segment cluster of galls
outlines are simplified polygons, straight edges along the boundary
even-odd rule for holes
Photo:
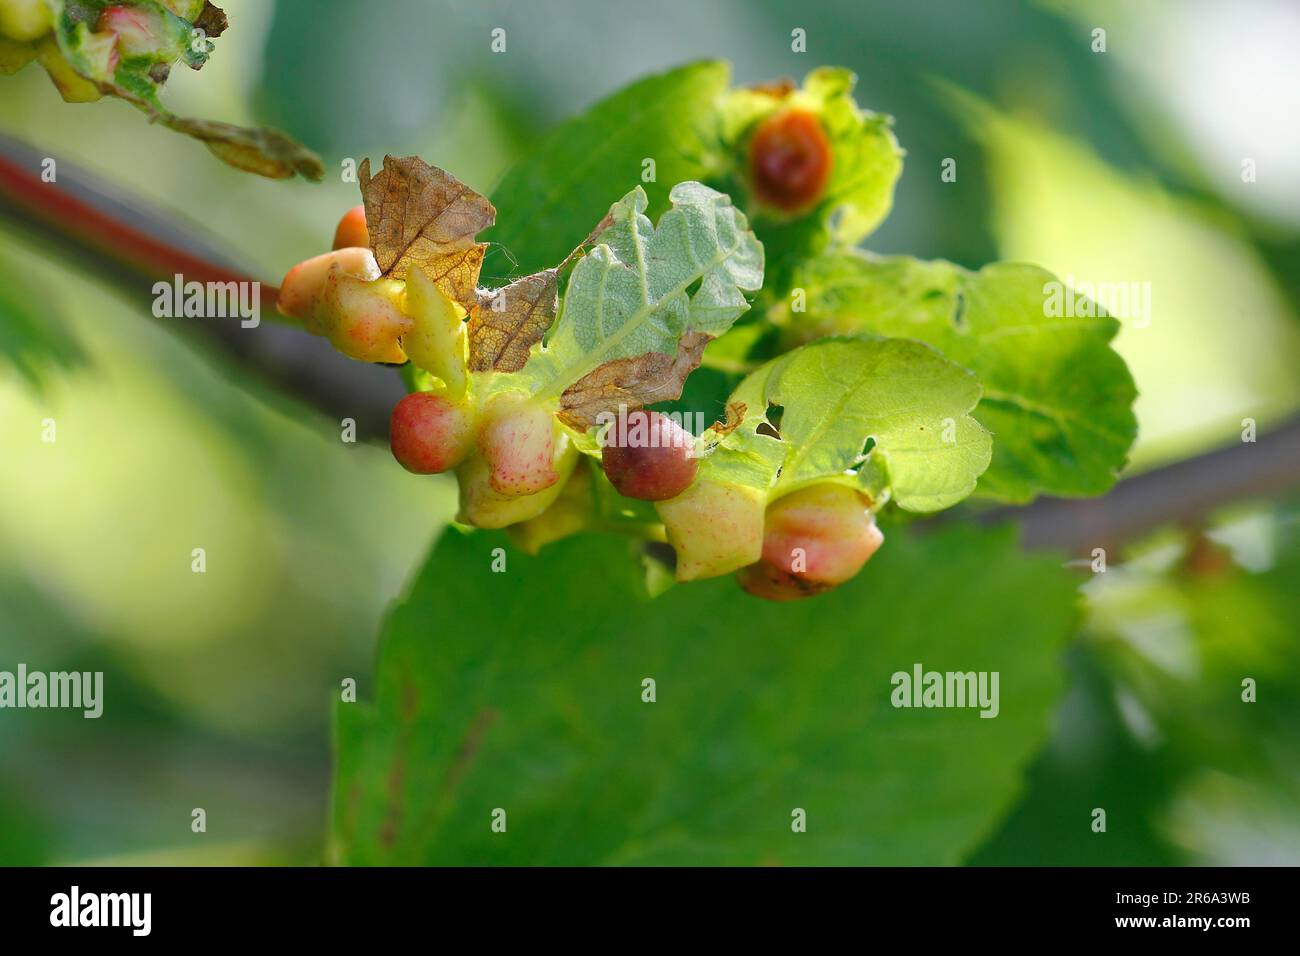
[[[658,511],[677,559],[676,577],[685,582],[735,572],[742,587],[750,593],[771,600],[791,600],[822,594],[853,578],[884,541],[876,525],[871,501],[849,483],[830,480],[801,487],[767,502],[765,493],[747,486],[701,479],[676,498],[659,503]]]
[[[394,409],[390,424],[390,446],[397,461],[414,474],[435,474],[455,469],[460,487],[460,520],[478,527],[501,528],[534,519],[553,504],[576,465],[579,454],[570,437],[551,410],[519,393],[500,394],[480,404],[465,396],[458,401],[439,393],[417,392],[405,396]]]
[[[343,217],[335,234],[334,251],[298,264],[285,278],[279,295],[279,309],[330,340],[344,353],[365,361],[404,362],[408,357],[436,376],[436,390],[411,392],[397,403],[390,420],[390,447],[395,458],[406,470],[423,475],[455,471],[460,487],[459,521],[484,528],[543,526],[527,538],[535,545],[588,526],[577,493],[558,501],[580,458],[574,435],[556,418],[557,409],[515,390],[477,396],[466,372],[465,312],[414,267],[404,281],[381,279],[368,239],[363,207],[358,206]],[[760,490],[714,480],[698,480],[700,443],[671,417],[651,410],[624,411],[602,434],[601,463],[605,477],[622,496],[655,503],[665,536],[677,554],[677,579],[687,581],[735,573],[747,592],[772,600],[790,600],[822,593],[852,578],[883,542],[869,500],[851,485],[833,481],[805,486],[769,502]]]
[[[480,409],[470,398],[455,401],[442,394],[418,392],[405,396],[394,409],[390,424],[390,446],[397,461],[414,474],[433,474],[455,469],[461,485],[461,519],[480,527],[503,527],[531,520],[552,504],[576,465],[578,452],[567,429],[558,423],[553,410],[519,393],[504,393],[488,399]],[[696,440],[668,417],[653,412],[631,411],[619,421],[631,431],[648,427],[654,431],[653,444],[607,442],[602,451],[602,466],[613,487],[624,496],[650,501],[669,500],[684,491],[695,478],[698,462],[692,455]]]
[[[404,363],[408,358],[437,378],[437,390],[410,393],[394,407],[390,425],[390,444],[397,461],[417,475],[456,471],[461,488],[460,520],[483,528],[501,528],[534,518],[554,501],[579,456],[568,431],[558,422],[552,410],[519,392],[507,392],[480,399],[469,387],[463,309],[441,292],[419,267],[411,267],[405,280],[383,279],[369,244],[363,205],[347,212],[336,229],[333,251],[301,262],[284,277],[277,302],[281,312],[300,320],[309,331],[327,338],[344,354],[366,362]]]
[[[783,496],[764,507],[756,491],[713,481],[695,483],[699,463],[696,440],[669,417],[654,411],[629,411],[606,433],[601,456],[603,473],[623,496],[657,503],[669,541],[677,551],[679,579],[692,580],[736,572],[740,585],[751,594],[782,602],[823,593],[854,577],[883,542],[868,499],[852,486],[835,482],[816,483]],[[555,501],[577,458],[564,429],[556,424],[552,412],[520,396],[502,396],[490,403],[480,417],[467,402],[455,403],[440,395],[420,392],[405,396],[394,410],[389,438],[396,459],[411,472],[427,474],[457,469],[462,494],[461,519],[482,527],[500,527],[534,519]]]

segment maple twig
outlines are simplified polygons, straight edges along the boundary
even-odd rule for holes
[[[1299,416],[1275,430],[1260,434],[1257,442],[1236,444],[1122,480],[1106,495],[1092,499],[1042,499],[1027,506],[994,509],[979,516],[980,522],[1018,521],[1025,547],[1062,549],[1072,556],[1085,556],[1098,546],[1111,550],[1165,524],[1195,521],[1226,502],[1277,495],[1300,488],[1300,420]],[[28,147],[0,134],[0,212],[54,242],[143,300],[152,282],[178,274],[201,281],[248,281],[249,277],[229,265],[195,233],[183,233],[161,212],[113,197],[107,187],[72,166],[59,162],[58,185],[40,183],[40,157]],[[358,422],[358,438],[384,438],[391,409],[405,390],[390,369],[345,359],[323,340],[288,326],[264,322],[255,328],[242,329],[237,318],[192,324],[244,367],[250,367],[264,379],[338,419],[349,416]],[[276,288],[262,285],[264,312],[273,314]]]

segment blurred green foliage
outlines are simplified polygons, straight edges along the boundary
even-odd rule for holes
[[[1300,513],[1294,505],[1255,505],[1227,512],[1210,530],[1164,534],[1133,549],[1124,565],[1097,576],[1085,587],[1089,611],[1083,631],[1069,658],[1070,685],[1053,738],[1029,774],[1030,788],[997,836],[973,858],[975,863],[1120,865],[1188,862],[1215,865],[1296,865],[1300,856],[1300,644],[1295,635],[1300,577]],[[1084,824],[1096,806],[1107,810],[1107,834],[1095,834]]]
[[[4,362],[33,388],[39,390],[43,384],[46,373],[53,367],[71,368],[81,363],[84,357],[79,346],[61,316],[61,304],[56,301],[48,303],[43,301],[42,290],[29,286],[19,274],[6,269],[0,273],[0,362]]]
[[[11,802],[29,801],[53,819],[46,859],[68,860],[176,846],[195,805],[209,809],[211,842],[320,839],[320,825],[303,806],[323,807],[325,711],[346,675],[367,682],[369,653],[380,610],[455,505],[451,483],[420,483],[394,468],[385,450],[341,442],[339,426],[268,390],[228,364],[201,356],[183,333],[153,325],[148,308],[21,246],[14,235],[0,232],[0,254],[37,288],[55,289],[69,328],[85,352],[84,367],[46,375],[39,394],[19,378],[0,383],[0,443],[6,450],[0,490],[0,667],[103,669],[108,700],[103,718],[4,710],[0,730]],[[206,549],[207,573],[191,573],[192,548]],[[47,419],[56,427],[52,444],[41,440]]]

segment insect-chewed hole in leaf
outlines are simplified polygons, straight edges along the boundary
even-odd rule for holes
[[[859,465],[866,460],[876,444],[874,437],[868,437],[858,460]]]
[[[783,412],[783,406],[773,404],[768,406],[765,416],[765,420],[756,428],[756,433],[777,439],[781,438],[779,430]]]

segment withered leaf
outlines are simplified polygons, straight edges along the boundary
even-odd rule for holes
[[[194,28],[203,30],[207,38],[214,38],[219,36],[227,29],[229,24],[227,16],[221,9],[212,4],[209,0],[205,0],[204,5],[193,24]]]
[[[679,397],[687,376],[700,365],[705,347],[712,337],[697,331],[688,331],[681,336],[675,356],[652,352],[633,357],[609,361],[592,371],[565,390],[561,396],[559,418],[570,427],[585,429],[597,423],[597,416],[603,412],[617,413],[620,405],[631,409]]]
[[[543,336],[554,320],[558,309],[557,288],[557,270],[551,269],[518,279],[500,289],[481,291],[479,297],[480,308],[472,313],[469,323],[469,368],[473,371],[488,371],[515,372],[525,366],[531,349]]]
[[[753,92],[769,96],[776,99],[784,99],[796,89],[796,82],[788,76],[774,80],[751,85],[745,88]]]
[[[323,176],[323,168],[317,155],[280,131],[269,128],[246,128],[222,122],[194,119],[150,110],[152,116],[169,128],[200,140],[220,159],[238,169],[277,179],[289,178],[296,174],[318,182]]]
[[[475,242],[477,234],[495,222],[495,210],[490,201],[448,173],[415,157],[385,157],[383,170],[371,177],[369,159],[364,160],[358,171],[372,251],[384,277],[403,279],[412,266],[420,266],[442,291],[472,314],[477,305],[476,287],[486,245]]]

